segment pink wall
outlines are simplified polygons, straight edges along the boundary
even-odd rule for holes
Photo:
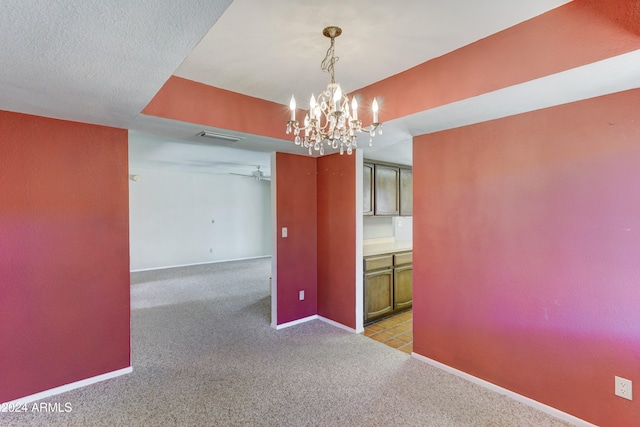
[[[355,263],[360,261],[355,259],[356,237],[355,233],[356,207],[355,199],[356,189],[356,156],[335,154],[317,158],[318,168],[318,314],[349,327],[356,329],[355,308]]]
[[[288,106],[248,96],[178,77],[172,76],[165,84],[143,111],[144,114],[200,124],[242,132],[289,140],[285,132],[286,123],[290,113]]]
[[[640,383],[640,132],[638,123],[640,89],[414,138],[414,352],[438,361],[603,427],[640,425],[640,407],[637,399],[632,402],[614,396],[614,375]]]
[[[277,325],[317,314],[317,195],[316,158],[280,153],[276,153],[276,169],[277,261]],[[305,290],[305,301],[299,301],[298,295],[300,290]],[[283,238],[281,232],[283,226],[288,228],[288,238]]]
[[[355,185],[356,157],[338,154],[315,158],[305,156],[276,153],[277,264],[277,325],[282,324],[317,314],[355,329]],[[298,294],[300,290],[305,290],[305,301],[299,301]],[[281,237],[282,227],[288,227],[288,238]]]
[[[0,340],[3,344],[0,353],[0,402],[5,402],[66,384],[130,366],[130,345],[128,216],[127,131],[123,130],[0,111]]]

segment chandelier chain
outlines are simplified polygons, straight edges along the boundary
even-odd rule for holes
[[[321,63],[321,69],[324,71],[329,73],[331,78],[331,83],[335,85],[335,81],[334,68],[335,64],[340,58],[335,56],[335,38],[331,36],[331,41],[330,46],[327,51],[325,57]]]

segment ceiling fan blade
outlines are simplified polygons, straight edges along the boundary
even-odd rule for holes
[[[270,181],[270,176],[266,176],[264,172],[260,170],[260,165],[257,165],[255,170],[254,170],[248,174],[243,174],[231,172],[229,174],[240,176],[252,177],[253,178],[259,181],[261,180]]]

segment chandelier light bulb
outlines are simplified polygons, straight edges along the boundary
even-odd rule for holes
[[[376,99],[375,97],[372,103],[373,121],[374,123],[378,123],[378,104]]]
[[[295,114],[296,104],[294,96],[292,95],[290,102],[291,117],[291,121],[295,121]]]
[[[352,116],[353,120],[357,120],[357,112],[358,104],[356,99],[355,96],[352,99],[352,103],[351,107],[352,111]]]

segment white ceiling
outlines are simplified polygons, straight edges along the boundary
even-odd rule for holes
[[[269,151],[300,152],[290,141],[246,135],[237,143],[221,145],[193,137],[204,127],[140,114],[171,74],[286,105],[292,93],[301,101],[326,86],[329,77],[319,67],[329,43],[321,33],[324,26],[339,25],[344,33],[336,39],[336,78],[346,92],[356,90],[569,2],[565,0],[446,0],[407,0],[392,2],[385,0],[325,0],[318,2],[295,0],[152,0],[4,0],[0,5],[0,109],[130,129],[131,163],[210,171],[224,164],[246,163],[248,172],[257,164],[269,167]],[[637,51],[626,55],[385,123],[383,136],[375,139],[373,148],[365,148],[365,157],[410,163],[412,136],[640,86],[640,59]],[[228,146],[252,151],[236,153]],[[220,128],[218,132],[237,134]]]

